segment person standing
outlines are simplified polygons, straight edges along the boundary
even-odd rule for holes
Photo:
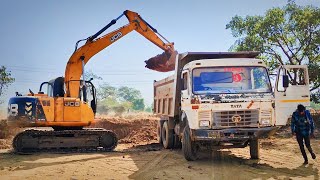
[[[309,151],[313,159],[317,158],[311,147],[310,142],[310,137],[314,137],[314,123],[311,115],[309,111],[305,109],[306,108],[302,105],[300,103],[297,107],[297,109],[292,115],[291,125],[292,135],[295,135],[301,151],[302,155],[304,159],[304,164],[308,164],[308,160],[304,147],[304,143],[305,145]]]

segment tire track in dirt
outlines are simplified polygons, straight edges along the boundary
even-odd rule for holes
[[[163,150],[153,159],[149,160],[149,162],[142,167],[141,170],[134,174],[130,176],[130,178],[135,179],[139,179],[145,175],[148,174],[148,176],[150,176],[154,177],[156,175],[151,172],[154,172],[158,169],[162,167],[162,166],[160,165],[164,163],[162,161],[167,158],[168,154],[170,153],[165,150]]]
[[[268,147],[264,149],[261,149],[261,160],[251,160],[249,154],[249,148],[224,150],[212,153],[208,152],[203,153],[203,154],[198,161],[189,162],[185,160],[181,151],[176,150],[172,151],[166,150],[162,150],[160,155],[155,159],[151,160],[137,172],[130,176],[130,178],[137,179],[257,179],[297,179],[319,179],[319,169],[320,169],[318,161],[309,160],[310,164],[306,166],[302,164],[303,160],[299,151],[296,151],[296,145],[294,140],[283,140],[280,139],[276,141],[279,141],[288,145],[288,147],[284,148],[278,144],[275,144],[273,148]]]

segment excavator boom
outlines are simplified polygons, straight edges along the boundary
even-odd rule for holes
[[[158,56],[157,57],[159,63],[162,64],[166,63],[170,58],[174,50],[174,44],[169,42],[162,36],[157,32],[158,31],[140,17],[140,15],[132,11],[126,10],[118,18],[114,19],[107,25],[95,34],[87,38],[85,44],[79,48],[77,48],[70,58],[67,64],[65,72],[66,97],[79,97],[80,78],[83,73],[84,66],[90,59],[93,56],[123,37],[134,30],[139,33],[154,44],[165,51],[162,55]],[[106,30],[117,22],[124,14],[130,23],[101,37],[98,37]],[[157,70],[157,66],[147,66],[145,67],[151,68],[155,67],[154,70]],[[163,42],[159,37],[160,36],[167,42]],[[154,61],[153,64],[157,64]],[[77,44],[80,42],[78,40]]]

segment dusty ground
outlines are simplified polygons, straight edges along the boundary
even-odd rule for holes
[[[320,169],[320,164],[319,159],[312,160],[309,154],[309,165],[302,165],[303,159],[301,155],[296,140],[288,136],[287,130],[283,130],[275,137],[261,141],[261,160],[249,160],[249,148],[241,149],[224,150],[217,152],[203,152],[198,161],[192,162],[185,161],[181,150],[165,150],[155,143],[155,128],[153,128],[156,123],[155,119],[149,116],[138,122],[136,118],[127,119],[121,118],[108,118],[108,122],[101,122],[95,126],[105,126],[120,123],[120,126],[116,126],[112,128],[120,134],[121,141],[115,152],[105,153],[76,153],[68,154],[46,153],[41,153],[29,155],[17,155],[12,153],[10,149],[3,149],[0,153],[0,179],[319,179]],[[320,159],[320,138],[311,140],[314,150]]]
[[[9,151],[3,151],[0,155],[0,175],[1,179],[98,179],[257,179],[319,179],[320,164],[318,160],[314,161],[310,159],[310,164],[306,166],[302,165],[303,160],[294,139],[275,139],[262,142],[261,159],[257,161],[249,159],[249,155],[248,148],[244,149],[223,150],[222,152],[207,153],[203,154],[199,160],[195,162],[186,162],[180,150],[163,150],[158,146],[153,144],[128,148],[121,144],[117,147],[116,152],[108,153],[65,154],[52,154],[45,153],[30,155],[18,155],[14,154]],[[320,155],[319,143],[319,139],[312,142],[315,152]]]

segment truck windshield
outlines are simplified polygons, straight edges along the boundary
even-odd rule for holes
[[[192,74],[193,76],[193,92],[196,94],[202,94],[233,93],[267,93],[271,92],[271,87],[269,78],[265,67],[244,67],[239,66],[235,67],[218,67],[198,68],[194,69]]]

